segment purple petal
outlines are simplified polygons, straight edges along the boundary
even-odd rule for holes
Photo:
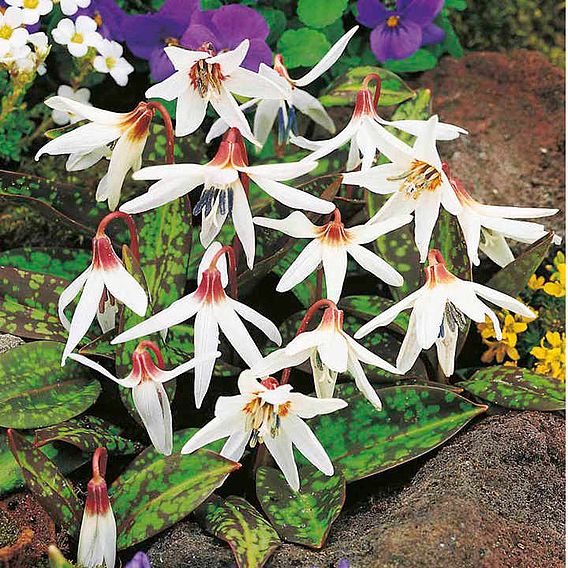
[[[422,33],[423,31],[422,45],[432,45],[437,44],[443,42],[445,38],[445,34],[444,30],[434,24],[428,24],[423,28]]]
[[[270,67],[272,64],[273,55],[271,50],[264,40],[260,39],[252,39],[250,42],[250,47],[242,66],[253,71],[258,71],[260,63],[264,63]]]
[[[183,34],[180,40],[180,44],[184,47],[189,49],[196,50],[200,48],[205,42],[210,42],[218,49],[219,40],[210,27],[198,24],[194,24],[192,23]]]
[[[141,15],[125,16],[122,28],[123,28],[124,38],[130,51],[135,55],[144,59],[149,59],[157,48],[162,49],[167,45],[166,41],[170,38],[179,38],[185,29],[185,25],[175,20],[165,18],[156,14],[151,14],[147,15]]]
[[[199,0],[165,0],[165,1],[157,13],[162,16],[178,20],[186,25],[188,25],[192,16],[195,11],[199,11]]]
[[[135,554],[135,555],[125,567],[126,568],[151,568],[150,562],[146,554],[140,551]]]
[[[441,11],[444,4],[444,0],[399,0],[398,6],[402,16],[405,21],[409,20],[423,27],[433,21]],[[404,9],[401,5],[404,4]]]
[[[96,20],[99,24],[98,30],[101,35],[107,39],[111,39],[116,41],[123,42],[124,38],[122,27],[126,15],[116,3],[112,0],[98,0],[91,2],[90,6],[78,10],[73,16],[74,20],[83,14]]]
[[[420,26],[414,22],[401,20],[398,26],[394,27],[390,27],[385,24],[377,27],[371,32],[370,38],[371,48],[379,61],[383,62],[389,59],[393,59],[397,60],[404,59],[415,53],[420,48],[422,41],[422,31]]]
[[[263,16],[250,7],[234,4],[221,7],[213,11],[212,18],[214,24],[219,31],[220,38],[226,45],[222,47],[233,49],[244,39],[260,39],[265,40],[270,32],[269,28]]]
[[[370,28],[374,28],[378,25],[386,20],[392,13],[391,11],[387,10],[379,0],[357,0],[357,9],[358,13],[357,17],[357,21],[363,25]]]
[[[151,77],[155,82],[159,82],[170,76],[175,70],[171,62],[162,48],[156,48],[148,59],[151,73]]]

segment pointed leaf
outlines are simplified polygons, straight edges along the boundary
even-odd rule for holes
[[[236,563],[239,568],[262,568],[281,543],[277,533],[272,527],[251,504],[241,497],[231,496],[224,500],[217,496],[213,496],[196,511],[198,518],[206,530],[229,544],[234,555]]]
[[[355,295],[342,298],[337,306],[346,312],[366,322],[370,320],[396,303],[392,300],[375,295]],[[388,327],[403,335],[405,334],[408,326],[409,318],[409,313],[406,311],[400,313],[392,323]]]
[[[332,524],[339,515],[345,500],[345,480],[340,471],[331,476],[327,476],[310,465],[300,468],[301,487],[298,492],[292,490],[279,470],[269,467],[259,467],[256,476],[256,493],[263,510],[282,538],[286,541],[320,549],[324,544]]]
[[[400,386],[377,389],[384,408],[379,412],[362,396],[352,384],[338,385],[335,396],[344,400],[349,404],[346,408],[332,414],[317,417],[309,421],[310,426],[324,447],[335,466],[342,471],[348,482],[367,477],[397,466],[422,455],[445,442],[459,431],[472,419],[486,410],[486,406],[475,404],[449,390],[427,386]]]
[[[52,425],[69,419],[83,412],[93,404],[99,396],[101,389],[99,382],[91,378],[89,372],[81,365],[71,360],[61,368],[61,358],[64,344],[46,341],[23,344],[0,355],[0,426],[18,428],[33,428]]]
[[[62,474],[54,463],[46,457],[42,451],[35,447],[14,430],[8,430],[8,436],[10,448],[15,458],[22,470],[26,485],[58,525],[66,527],[71,534],[75,533],[81,518],[82,510],[81,504],[71,484]]]
[[[528,369],[517,367],[507,367],[500,365],[487,368],[480,369],[473,374],[471,378],[457,384],[467,391],[491,403],[516,410],[529,410],[552,411],[565,409],[565,385],[563,381],[536,373]]]

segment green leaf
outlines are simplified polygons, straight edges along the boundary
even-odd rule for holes
[[[86,369],[71,359],[61,368],[61,360],[64,344],[48,341],[23,344],[0,355],[0,426],[18,428],[33,428],[52,425],[69,419],[83,412],[93,404],[99,396],[101,389],[99,382],[89,377]]]
[[[67,337],[67,332],[61,324],[57,314],[57,306],[60,295],[69,282],[56,277],[5,266],[0,266],[0,331],[24,338],[35,339],[46,339],[66,341]]]
[[[469,392],[493,404],[516,410],[529,410],[552,411],[565,409],[565,385],[563,381],[536,373],[528,369],[517,367],[507,367],[501,365],[480,369],[475,372],[471,378],[456,384]]]
[[[549,233],[530,246],[512,262],[500,270],[487,282],[487,286],[498,290],[514,297],[524,290],[531,276],[537,269],[546,257],[552,242],[553,237],[553,233]]]
[[[397,105],[415,97],[415,91],[410,88],[402,79],[390,71],[382,68],[371,66],[364,66],[351,69],[333,81],[319,98],[320,102],[325,106],[350,106],[354,104],[359,90],[366,75],[373,73],[377,73],[381,78],[381,93],[379,101],[379,106],[386,106]]]
[[[23,437],[14,430],[8,430],[8,436],[10,448],[15,458],[22,470],[26,485],[58,525],[66,527],[72,535],[78,530],[82,512],[82,508],[78,498],[70,482],[64,477],[55,464]]]
[[[58,548],[54,544],[48,545],[49,568],[73,568],[74,565],[66,559]]]
[[[428,386],[407,385],[377,389],[384,408],[379,412],[365,399],[351,383],[338,386],[335,396],[348,402],[347,407],[330,415],[320,416],[309,421],[309,425],[326,450],[334,465],[344,473],[347,483],[384,471],[416,458],[442,444],[454,435],[472,419],[486,410],[487,406],[477,405],[449,390]]]
[[[90,251],[79,249],[74,249],[50,247],[35,248],[31,247],[16,249],[0,252],[0,266],[8,266],[37,273],[48,274],[52,276],[70,281],[74,279],[90,265],[92,258]]]
[[[343,297],[337,305],[346,312],[366,322],[370,320],[392,306],[395,302],[389,299],[378,296],[362,295]],[[409,318],[409,313],[403,310],[388,327],[403,335],[405,334],[408,326]]]
[[[311,466],[300,468],[301,487],[299,491],[292,490],[279,470],[268,467],[259,467],[256,476],[256,493],[263,510],[282,538],[286,541],[314,548],[321,548],[324,544],[332,524],[338,516],[344,504],[346,488],[345,480],[340,471],[329,477]]]
[[[467,0],[445,0],[444,7],[446,9],[454,9],[460,11],[464,11],[467,7]]]
[[[38,430],[36,430],[34,443],[38,447],[55,442],[64,442],[75,446],[86,453],[92,453],[99,447],[104,446],[112,454],[126,455],[135,453],[143,449],[138,443],[125,438],[122,434],[122,429],[113,424],[94,416],[85,416],[70,420],[59,424]]]
[[[346,9],[348,4],[348,0],[298,0],[297,11],[298,16],[301,22],[310,27],[315,28],[323,28],[331,24],[342,17],[343,13]]]
[[[201,506],[197,512],[198,517],[206,530],[229,544],[239,568],[262,568],[281,543],[277,533],[253,506],[241,497],[231,496],[224,500],[216,496],[213,496]]]
[[[194,510],[218,487],[231,472],[239,468],[240,464],[230,461],[209,450],[201,449],[191,454],[182,455],[177,447],[180,435],[174,444],[174,453],[168,457],[159,453],[152,447],[144,450],[114,482],[110,490],[111,500],[117,524],[117,548],[124,549],[143,541],[171,526]]]
[[[330,44],[325,35],[318,31],[306,28],[294,29],[296,30],[288,29],[283,33],[278,42],[278,52],[282,54],[286,66],[290,69],[301,67],[310,67],[315,65],[326,54],[330,47]]]
[[[437,66],[437,59],[431,52],[426,49],[421,48],[415,52],[412,56],[402,60],[388,60],[383,64],[386,68],[396,73],[411,73],[429,70]]]
[[[270,29],[269,35],[266,41],[270,45],[274,44],[285,30],[287,25],[287,21],[286,14],[280,10],[269,7],[262,6],[258,6],[254,9],[264,17]]]

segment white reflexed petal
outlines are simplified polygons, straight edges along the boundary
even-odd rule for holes
[[[198,275],[197,280],[198,286],[201,282],[204,271],[208,269],[214,256],[222,247],[221,242],[215,241],[207,248],[202,257],[198,269]],[[221,275],[221,282],[224,289],[228,283],[227,258],[225,254],[224,254],[217,260],[216,267]]]
[[[308,244],[288,268],[281,278],[276,289],[279,292],[284,292],[292,288],[302,281],[318,267],[322,259],[321,244],[315,240]]]
[[[550,216],[558,213],[558,209],[536,208],[515,207],[509,206],[494,206],[476,203],[476,209],[485,216],[500,218],[502,217],[506,218],[515,219],[540,218]]]
[[[265,445],[284,475],[288,483],[293,490],[298,491],[300,487],[300,482],[298,472],[293,453],[292,443],[282,423],[279,433],[276,437],[267,436],[264,440]]]
[[[485,240],[479,243],[479,247],[491,260],[500,266],[503,267],[507,265],[514,260],[514,256],[509,246],[502,235],[484,231]]]
[[[263,378],[283,369],[287,367],[293,367],[302,364],[309,356],[309,352],[303,351],[290,355],[286,349],[281,349],[274,351],[257,363],[250,369],[250,373],[256,378]]]
[[[208,103],[207,99],[202,98],[198,91],[190,86],[180,93],[176,105],[176,114],[175,135],[179,137],[186,136],[196,131],[201,125],[205,117]]]
[[[221,450],[221,455],[233,461],[238,462],[244,453],[247,444],[251,436],[251,431],[244,428],[244,427],[239,431],[232,433]]]
[[[333,121],[319,100],[307,92],[300,89],[293,89],[293,106],[297,108],[301,112],[313,120],[314,122],[322,127],[332,134],[335,133],[336,128]]]
[[[239,410],[236,414],[225,414],[221,416],[217,416],[203,427],[186,442],[181,451],[182,454],[187,454],[192,452],[217,440],[228,437],[234,432],[244,429],[244,421]]]
[[[399,215],[401,216],[392,217],[384,221],[379,221],[372,224],[366,224],[346,229],[352,243],[360,244],[367,244],[383,235],[399,228],[411,222],[412,220],[412,215]]]
[[[374,132],[376,148],[390,160],[398,164],[404,164],[407,160],[412,158],[412,148],[407,144],[392,134],[378,123],[374,121],[368,121],[370,127]]]
[[[116,549],[116,524],[112,510],[110,508],[104,515],[84,513],[81,527],[77,557],[80,565],[88,567],[94,567],[104,565],[108,567],[115,565]]]
[[[289,141],[293,144],[301,148],[313,151],[319,150],[326,141],[315,141],[309,140],[302,136],[296,136],[290,133],[289,137]]]
[[[458,221],[462,230],[467,248],[468,256],[472,263],[476,266],[480,264],[478,253],[481,229],[480,220],[479,216],[469,208],[466,208],[458,217]]]
[[[137,171],[133,174],[133,179],[138,180],[160,180],[163,178],[184,177],[189,178],[200,175],[204,178],[213,168],[204,165],[194,164],[167,164],[169,165],[152,166],[141,169]]]
[[[322,260],[326,286],[326,297],[337,304],[340,298],[347,270],[347,254],[345,247],[337,246],[330,246],[322,245],[321,249],[322,253]]]
[[[230,298],[229,301],[235,310],[240,316],[254,325],[259,329],[272,341],[279,346],[282,344],[282,338],[276,325],[267,318],[255,310],[244,304]]]
[[[225,87],[231,92],[235,93],[240,96],[255,98],[280,100],[283,95],[282,91],[278,85],[274,83],[269,79],[245,68],[239,68],[234,71],[224,81]]]
[[[215,363],[215,360],[204,361],[202,358],[206,354],[217,349],[219,342],[219,328],[211,305],[204,305],[202,309],[198,311],[195,321],[194,334],[194,341],[195,357],[200,360],[195,368],[195,375],[194,392],[196,408],[201,408],[202,403],[209,387]]]
[[[361,162],[360,153],[358,148],[357,143],[355,138],[353,138],[350,143],[349,152],[345,168],[347,172],[351,172],[353,170],[358,167]]]
[[[131,388],[135,386],[139,383],[138,379],[129,376],[124,379],[117,378],[101,365],[90,359],[80,354],[71,353],[68,357],[96,371],[111,380],[127,388]]]
[[[507,309],[513,312],[528,318],[534,319],[534,313],[529,308],[519,301],[508,295],[491,288],[477,283],[471,282],[469,285],[473,287],[476,293],[483,298],[499,306]]]
[[[110,158],[111,152],[110,147],[105,145],[86,152],[81,152],[70,154],[65,165],[67,171],[81,171],[87,169],[98,162],[103,158]]]
[[[323,364],[332,370],[339,373],[345,372],[347,368],[348,352],[348,346],[344,336],[335,330],[331,331],[320,332],[323,340],[317,347],[319,355]]]
[[[133,401],[146,429],[154,447],[161,453],[165,455],[171,455],[172,449],[172,418],[168,399],[164,388],[162,384],[151,381],[142,381],[139,385],[132,390]]]
[[[123,113],[110,112],[72,99],[59,96],[55,96],[47,99],[44,104],[53,109],[69,113],[102,125],[115,126],[119,126],[125,119],[127,115]]]
[[[439,190],[441,197],[441,204],[447,211],[456,216],[460,214],[463,208],[456,195],[456,194],[448,180],[448,178],[443,171],[441,174],[442,184]]]
[[[207,63],[213,64],[216,63],[220,65],[223,76],[230,76],[234,71],[238,69],[245,58],[249,49],[249,39],[244,39],[235,49],[223,52],[213,57],[207,58]]]
[[[439,338],[436,342],[437,355],[439,364],[446,377],[450,377],[454,371],[455,359],[458,336],[459,335],[457,330],[452,331],[448,329],[447,325],[445,325],[443,338]]]
[[[293,412],[298,416],[305,419],[313,418],[318,415],[329,414],[347,407],[348,404],[343,400],[336,398],[328,398],[320,399],[304,395],[304,394],[292,392],[288,396],[291,403]]]
[[[308,173],[317,167],[317,162],[311,161],[305,161],[303,160],[299,162],[275,164],[268,164],[256,166],[244,167],[238,169],[252,176],[256,176],[276,181],[284,181],[293,179]]]
[[[368,171],[373,164],[377,150],[376,137],[370,124],[370,120],[364,117],[361,121],[359,128],[354,139],[356,142],[362,157],[361,167],[361,171]]]
[[[236,233],[242,245],[249,269],[253,269],[255,252],[255,233],[253,221],[248,199],[240,181],[233,183],[233,203],[232,218]]]
[[[400,372],[405,373],[410,370],[418,358],[421,350],[416,334],[416,314],[412,311],[409,321],[408,328],[396,361],[396,365]]]
[[[415,242],[420,254],[420,262],[424,262],[427,256],[431,237],[439,215],[440,203],[440,196],[438,192],[424,192],[417,201],[415,213]]]
[[[343,178],[343,183],[347,185],[355,185],[366,188],[375,193],[384,194],[396,193],[400,188],[401,184],[401,180],[389,180],[388,177],[395,177],[401,174],[401,166],[393,163],[389,163],[376,166],[364,171],[350,172],[342,174]]]
[[[357,342],[346,334],[345,335],[351,352],[355,355],[357,359],[364,363],[373,365],[394,374],[400,374],[400,371],[395,367]]]
[[[355,381],[357,387],[369,402],[378,410],[382,410],[382,405],[381,400],[367,378],[362,367],[359,362],[355,357],[349,357],[348,368]]]
[[[195,368],[199,364],[203,362],[215,361],[221,354],[219,351],[211,351],[210,353],[205,353],[201,356],[190,360],[178,366],[171,370],[160,370],[159,374],[151,378],[157,382],[163,383],[173,379]]]
[[[434,115],[426,122],[422,131],[417,137],[414,143],[413,152],[415,158],[433,166],[440,172],[442,168],[441,161],[436,148],[436,129],[438,125],[438,119],[437,115]]]
[[[176,99],[185,90],[191,88],[189,84],[189,79],[186,73],[184,73],[179,71],[174,73],[161,82],[153,85],[145,93],[146,98],[160,98],[169,101]]]
[[[266,142],[276,119],[280,105],[280,101],[273,99],[259,100],[254,119],[253,132],[255,137],[263,147]]]
[[[359,120],[352,120],[345,128],[334,137],[328,140],[320,142],[316,142],[308,140],[305,142],[308,148],[316,144],[319,147],[309,157],[310,160],[316,161],[342,146],[351,140],[351,139],[356,133],[359,126]],[[296,143],[295,139],[291,138],[292,142]]]
[[[260,226],[280,231],[287,235],[297,238],[313,238],[316,233],[316,227],[301,211],[295,211],[284,219],[278,219],[258,217],[253,218],[254,223]]]
[[[404,280],[401,274],[384,260],[368,249],[360,245],[351,245],[347,247],[348,253],[353,257],[358,264],[366,270],[370,272],[386,283],[392,286],[402,286]]]
[[[60,321],[66,330],[69,330],[70,323],[65,314],[65,309],[74,299],[79,293],[92,271],[92,266],[90,266],[82,273],[63,290],[59,297],[58,304],[58,313]]]
[[[164,48],[164,51],[176,70],[182,71],[183,73],[187,73],[198,60],[209,58],[209,53],[202,51],[193,51],[175,46],[169,46]]]
[[[427,123],[427,121],[422,120],[402,120],[388,121],[383,119],[379,119],[381,124],[390,126],[413,135],[413,136],[421,135]],[[462,134],[468,134],[467,130],[451,124],[439,122],[435,130],[436,140],[453,140],[457,138]]]
[[[440,328],[444,315],[447,300],[446,291],[440,285],[418,298],[414,305],[413,313],[416,317],[416,334],[418,345],[423,349],[428,349],[433,345],[439,334]]]
[[[211,97],[210,102],[219,116],[230,127],[234,127],[238,128],[242,135],[252,143],[260,147],[260,143],[255,138],[251,130],[243,111],[239,107],[232,95],[222,85],[219,93]]]
[[[136,280],[125,268],[121,263],[119,263],[111,269],[106,269],[102,271],[104,282],[112,296],[113,296],[133,311],[140,316],[144,316],[148,306],[148,299],[146,293],[142,287]]]

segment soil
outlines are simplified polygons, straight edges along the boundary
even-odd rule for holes
[[[340,559],[347,558],[352,568],[554,568],[564,566],[564,418],[558,415],[533,412],[509,413],[482,420],[425,461],[349,486],[348,495],[349,505],[332,528],[327,545],[322,551],[313,551],[294,545],[283,545],[267,564],[268,568],[329,568],[337,566]],[[232,556],[227,546],[204,534],[195,522],[184,521],[157,539],[148,551],[153,567],[181,568],[189,565],[195,568],[221,568],[233,566]]]

